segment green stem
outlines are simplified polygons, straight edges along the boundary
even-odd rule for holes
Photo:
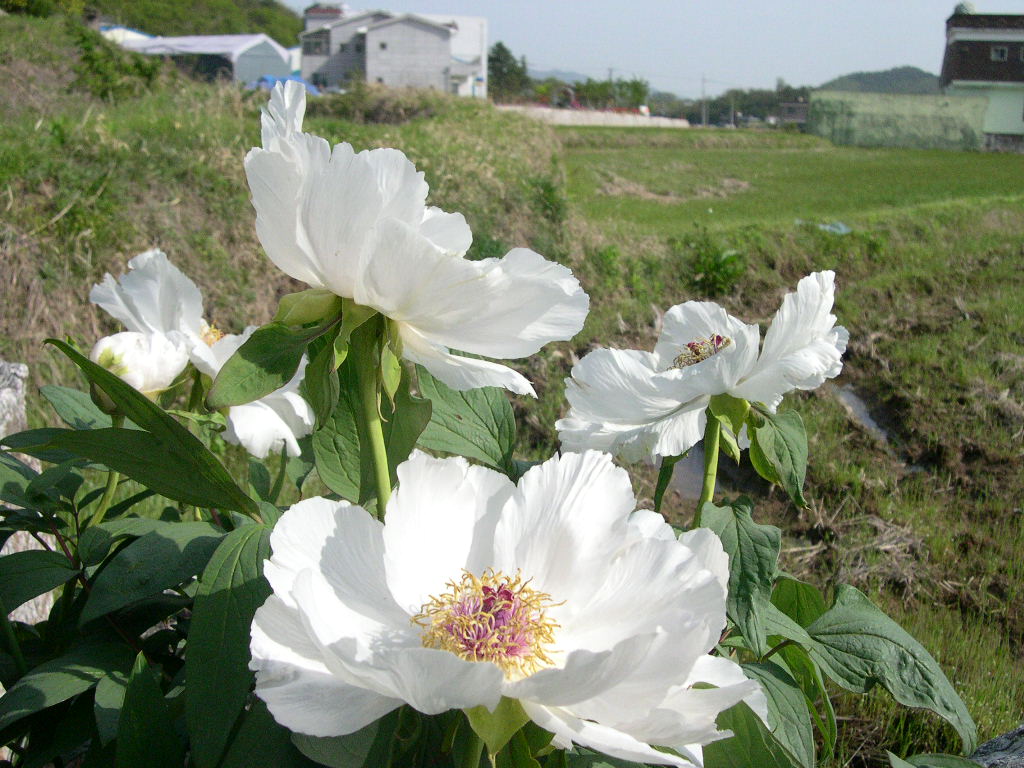
[[[0,627],[9,650],[15,661],[19,676],[23,676],[27,673],[28,669],[18,641],[10,621],[6,607],[0,598]]]
[[[703,441],[704,459],[704,469],[702,490],[698,503],[693,525],[694,528],[700,527],[701,519],[701,512],[704,504],[712,500],[714,495],[717,474],[720,437],[720,424],[718,420],[709,409],[706,414],[707,420]]]
[[[89,521],[89,526],[101,523],[113,500],[120,478],[119,473],[111,469],[108,473],[106,485],[103,495],[96,510],[91,517]],[[112,426],[115,428],[122,428],[125,416],[119,413],[112,416]]]
[[[379,323],[367,322],[352,333],[350,350],[356,355],[354,360],[359,391],[363,424],[368,445],[362,447],[370,450],[377,493],[378,518],[383,519],[391,491],[390,474],[379,406],[381,393],[379,371],[380,366],[377,345],[380,338]]]

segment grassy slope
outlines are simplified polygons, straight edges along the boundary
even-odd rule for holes
[[[264,257],[256,239],[242,163],[246,151],[258,141],[258,111],[267,94],[244,94],[232,87],[213,87],[175,79],[145,96],[111,104],[68,89],[75,49],[61,21],[10,17],[0,20],[0,49],[12,52],[0,61],[0,78],[15,69],[32,73],[0,127],[0,255],[7,277],[0,285],[0,302],[10,309],[0,316],[0,358],[28,362],[35,385],[58,381],[68,370],[41,346],[46,337],[70,334],[87,346],[116,326],[87,301],[89,287],[108,271],[120,275],[128,258],[157,245],[201,286],[209,319],[228,332],[269,320],[280,294],[297,288]],[[450,101],[450,108],[437,118],[394,126],[367,126],[320,118],[309,121],[313,129],[335,140],[349,139],[359,148],[388,144],[405,149],[420,165],[431,185],[431,202],[464,212],[475,232],[475,255],[490,255],[504,243],[521,243],[542,232],[544,198],[537,193],[551,183],[554,140],[548,127],[493,111],[487,104]],[[36,410],[29,417],[39,423],[45,414]]]
[[[155,35],[234,34],[263,32],[286,47],[298,45],[298,33],[302,30],[302,21],[295,12],[275,0],[173,0],[89,0],[88,6],[118,23]]]
[[[829,393],[794,399],[812,429],[811,510],[798,515],[776,496],[760,512],[788,532],[787,568],[862,584],[873,591],[951,669],[986,737],[1013,724],[1024,705],[1024,687],[1019,670],[1022,629],[1021,517],[1020,446],[1018,405],[1024,398],[1019,256],[1024,244],[1024,218],[1006,180],[1021,169],[1015,157],[837,150],[802,135],[695,132],[565,131],[569,192],[582,220],[567,216],[560,179],[558,141],[548,128],[462,101],[436,118],[392,126],[359,125],[320,117],[309,120],[313,131],[363,147],[389,145],[403,147],[427,174],[433,203],[465,213],[475,232],[474,255],[494,255],[522,243],[572,264],[595,300],[586,329],[573,343],[554,345],[524,364],[542,396],[537,405],[517,397],[523,449],[539,457],[555,448],[550,425],[563,407],[561,382],[570,361],[593,345],[646,346],[653,340],[654,310],[691,298],[686,261],[666,247],[666,237],[688,233],[707,206],[728,214],[705,220],[714,236],[747,252],[752,267],[726,304],[734,314],[765,321],[798,277],[813,268],[836,267],[842,279],[837,312],[854,337],[843,378],[874,399],[877,414],[897,435],[889,448],[854,427]],[[178,82],[139,98],[112,105],[66,89],[74,48],[56,22],[6,18],[0,26],[0,76],[21,73],[17,89],[0,94],[8,118],[0,124],[0,259],[8,267],[0,298],[7,308],[0,321],[0,357],[30,362],[34,384],[65,379],[68,371],[39,345],[47,335],[73,334],[86,344],[115,327],[87,302],[88,286],[106,271],[121,272],[130,256],[158,244],[201,286],[210,318],[227,331],[267,319],[279,294],[293,287],[264,258],[255,239],[242,168],[243,153],[258,140],[257,110],[264,97]],[[955,749],[949,734],[924,715],[905,718],[878,697],[867,705],[847,706],[847,755],[860,743]],[[665,203],[649,198],[656,184],[666,196],[705,186],[727,196]],[[843,218],[856,232],[840,238],[792,222]],[[606,165],[619,178],[610,201],[594,194]],[[873,733],[870,725],[895,719],[886,734]],[[650,497],[651,478],[640,473],[640,493]],[[45,412],[33,401],[31,419],[39,426]],[[750,190],[721,183],[724,177],[749,182]],[[673,513],[687,517],[689,508],[675,500]],[[741,473],[732,484],[743,488],[753,482]]]
[[[601,138],[611,149],[597,152],[585,132],[567,130],[569,191],[572,202],[617,250],[596,251],[587,266],[593,292],[631,283],[641,296],[619,296],[619,333],[600,341],[620,345],[653,343],[651,303],[661,308],[698,296],[687,287],[684,262],[665,243],[703,224],[723,244],[741,249],[750,265],[734,294],[723,300],[734,314],[764,323],[799,277],[812,269],[835,268],[840,284],[836,313],[852,334],[840,387],[851,385],[870,402],[873,416],[894,434],[888,446],[853,424],[830,387],[792,401],[805,416],[811,436],[810,510],[799,514],[777,497],[760,512],[787,532],[786,567],[824,582],[842,580],[866,587],[943,662],[977,719],[983,740],[1016,726],[1023,708],[1024,567],[1020,559],[1024,538],[1021,424],[1024,420],[1024,279],[1018,265],[1024,246],[1024,202],[1014,181],[1024,169],[1024,157],[958,153],[851,150],[808,141],[802,147],[769,134],[757,148],[758,135],[692,134],[671,141],[652,133],[650,146],[635,131]],[[896,750],[956,749],[955,737],[933,718],[900,711],[880,695],[842,703],[848,717],[843,755],[878,759],[881,744]],[[843,220],[855,229],[849,236],[832,235],[793,220]],[[736,489],[763,490],[743,472],[730,484]],[[691,199],[700,187],[721,190],[723,197]],[[750,181],[750,188],[722,184],[727,177]]]

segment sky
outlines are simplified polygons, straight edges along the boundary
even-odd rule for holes
[[[945,43],[945,20],[952,12],[957,0],[677,0],[432,0],[379,0],[390,11],[484,16],[488,19],[490,44],[502,40],[517,57],[524,54],[531,70],[571,70],[597,79],[641,77],[654,88],[686,97],[699,97],[703,85],[710,96],[732,88],[773,88],[780,77],[790,84],[817,86],[840,75],[912,65],[938,75]],[[974,0],[977,13],[1024,13],[1024,0]],[[300,11],[313,0],[286,0],[286,4]],[[353,2],[353,8],[379,7]]]

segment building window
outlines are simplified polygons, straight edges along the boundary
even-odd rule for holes
[[[343,43],[339,45],[338,52],[342,53],[346,52],[347,48],[347,44]]]
[[[355,44],[355,52],[361,54],[364,50],[364,46],[362,42],[358,42],[356,43]]]
[[[384,81],[382,77],[377,77],[376,80],[377,83],[382,84],[384,83]]]
[[[305,55],[326,55],[326,41],[322,38],[308,38],[303,41],[302,48],[302,53]]]
[[[1008,46],[992,46],[990,56],[992,62],[1005,62],[1008,58]]]
[[[382,50],[386,50],[387,48],[387,42],[381,41],[379,44],[379,49]]]

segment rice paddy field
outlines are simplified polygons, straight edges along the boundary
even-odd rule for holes
[[[767,323],[786,291],[811,270],[834,269],[838,277],[837,315],[852,335],[842,375],[823,389],[786,401],[803,415],[811,439],[806,509],[797,509],[743,467],[724,468],[723,494],[746,492],[760,500],[755,516],[784,530],[783,568],[826,587],[849,582],[863,589],[938,657],[987,739],[1018,725],[1024,712],[1024,192],[1024,155],[841,148],[794,132],[552,128],[480,104],[369,93],[357,111],[326,102],[309,116],[308,128],[337,142],[402,148],[427,175],[433,204],[464,213],[474,232],[473,257],[501,256],[511,246],[527,245],[574,268],[592,298],[592,312],[582,334],[517,365],[536,383],[539,400],[515,399],[521,457],[542,458],[558,448],[552,423],[564,412],[563,381],[573,361],[595,346],[652,348],[662,312],[685,300],[712,298],[749,322]],[[71,335],[85,347],[115,326],[87,301],[88,288],[108,271],[119,275],[132,255],[158,245],[202,287],[210,320],[228,332],[268,320],[281,293],[297,289],[264,258],[255,236],[241,158],[258,139],[258,110],[266,96],[186,81],[168,71],[143,87],[130,68],[83,69],[75,36],[60,22],[9,17],[0,21],[0,77],[12,84],[0,96],[0,262],[3,266],[0,357],[30,364],[30,427],[54,421],[34,389],[48,383],[76,384],[69,369],[41,346],[45,337]],[[884,752],[957,751],[956,736],[935,717],[896,706],[881,691],[859,698],[834,691],[842,738],[830,765],[885,765]],[[694,511],[684,489],[667,497],[667,515],[684,524]],[[635,472],[638,494],[650,501],[654,474],[641,468]]]

